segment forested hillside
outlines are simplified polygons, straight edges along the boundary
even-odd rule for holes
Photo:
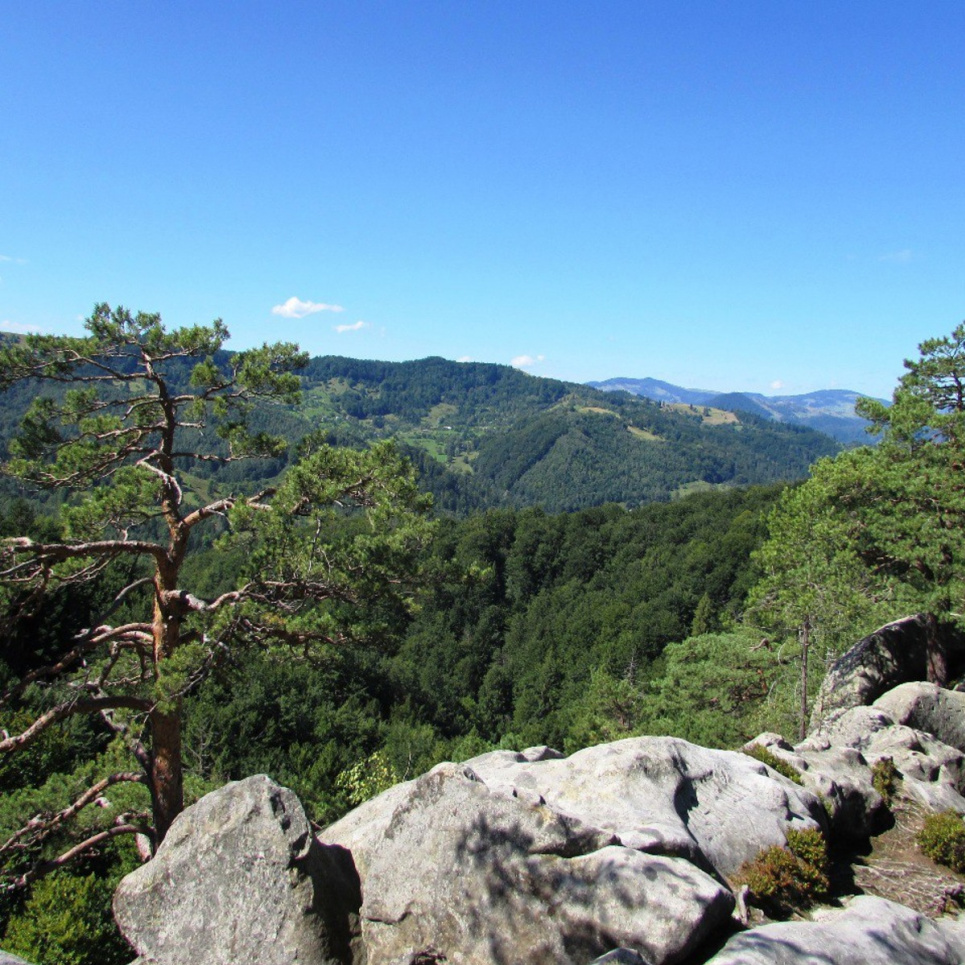
[[[305,372],[306,387],[303,411],[338,437],[391,435],[406,442],[443,510],[465,512],[472,509],[538,505],[551,512],[568,511],[615,501],[630,506],[668,499],[694,488],[721,485],[741,485],[802,478],[811,462],[838,449],[828,436],[749,417],[727,425],[715,424],[701,408],[680,412],[625,394],[609,394],[578,385],[530,376],[507,366],[451,362],[438,358],[402,363],[365,362],[329,356],[312,360]]]
[[[358,446],[383,438],[394,438],[417,465],[425,487],[434,494],[438,511],[460,514],[498,507],[541,506],[549,512],[569,511],[615,501],[630,507],[675,497],[695,489],[802,479],[813,461],[838,449],[829,436],[747,414],[724,423],[704,408],[670,408],[623,393],[606,393],[583,386],[530,376],[509,366],[451,362],[437,357],[399,364],[328,357],[312,359],[301,372],[303,390],[300,405],[261,407],[252,414],[252,428],[288,439],[292,444],[284,455],[225,466],[197,461],[190,469],[202,490],[217,495],[274,478],[298,453],[297,442],[310,434],[336,444]],[[7,392],[0,407],[0,454],[36,392],[23,382]],[[186,365],[174,381],[175,387],[187,386],[191,371]],[[218,352],[214,360],[221,368],[228,364],[229,352]],[[227,451],[224,442],[213,439],[215,451]]]

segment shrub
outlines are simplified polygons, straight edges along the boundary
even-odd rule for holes
[[[874,789],[880,794],[886,805],[890,807],[897,791],[901,776],[891,757],[882,757],[871,766],[872,782]]]
[[[733,880],[736,887],[747,885],[752,903],[778,912],[810,906],[813,902],[826,896],[829,888],[827,848],[822,834],[816,829],[796,830],[788,829],[786,847],[772,846],[762,850],[754,861],[744,864]]]
[[[959,873],[965,873],[965,823],[955,810],[948,810],[927,816],[917,838],[920,849],[927,856]]]
[[[21,913],[10,917],[3,940],[3,947],[30,960],[50,965],[121,965],[130,960],[131,951],[117,931],[110,913],[113,883],[93,875],[80,878],[61,871],[41,880],[34,885]]]
[[[800,786],[802,782],[800,774],[791,764],[776,755],[763,745],[755,743],[745,748],[743,752],[771,768]]]

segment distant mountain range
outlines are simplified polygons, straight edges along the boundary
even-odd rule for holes
[[[826,433],[842,443],[868,443],[872,441],[865,430],[869,423],[855,414],[855,402],[862,394],[849,390],[822,390],[801,395],[767,396],[757,393],[720,392],[682,387],[652,378],[612,378],[601,382],[588,382],[589,386],[606,392],[621,391],[671,405],[687,405],[708,407],[730,411],[749,412],[766,419],[804,426]]]

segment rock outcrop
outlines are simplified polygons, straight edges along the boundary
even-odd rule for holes
[[[808,734],[823,731],[847,710],[872,703],[884,693],[901,684],[927,679],[925,618],[919,615],[904,618],[885,625],[862,639],[832,664],[815,699]],[[963,655],[962,636],[950,627],[941,627],[953,664],[960,667]]]
[[[722,951],[709,960],[708,965],[868,965],[960,965],[965,959],[965,926],[956,922],[935,922],[901,905],[877,897],[859,896],[852,899],[844,910],[827,909],[814,920],[774,923],[749,930],[730,939]]]
[[[919,681],[902,684],[876,699],[873,706],[887,714],[896,722],[926,733],[943,743],[965,752],[965,693],[941,688],[934,684]]]
[[[359,905],[358,885],[344,851],[321,846],[315,839],[302,806],[293,793],[260,775],[229,784],[184,811],[175,821],[155,857],[122,880],[114,899],[114,915],[124,936],[146,961],[169,965],[288,965],[292,962],[331,965],[351,961],[351,913]]]
[[[0,950],[0,965],[30,965],[32,964],[13,954]]]
[[[924,684],[908,684],[886,694],[871,707],[856,707],[841,714],[825,729],[793,747],[778,734],[762,734],[751,743],[762,744],[800,773],[804,786],[819,794],[826,803],[834,832],[853,838],[867,837],[878,829],[884,803],[873,785],[873,766],[883,759],[890,758],[900,774],[905,792],[931,810],[951,808],[965,813],[965,753],[941,741],[927,731],[907,726],[887,712],[885,707],[894,707],[904,719],[935,720],[951,736],[958,719],[954,711],[961,706],[965,712],[965,696]]]
[[[621,845],[614,835],[586,825],[548,806],[492,791],[466,766],[442,765],[413,783],[376,843],[363,881],[362,932],[369,964],[444,960],[459,965],[492,965],[527,960],[551,963],[587,962],[616,947],[628,948],[655,964],[676,961],[693,950],[729,917],[734,900],[727,888],[685,860],[649,855]],[[326,832],[326,841],[340,841],[337,827]]]
[[[623,845],[651,853],[683,857],[724,877],[731,874],[765,847],[786,842],[786,828],[822,827],[826,817],[818,797],[744,754],[704,748],[673,737],[639,737],[586,748],[566,758],[531,760],[525,755],[506,751],[487,754],[466,762],[494,790],[544,800],[550,807],[617,835]]]
[[[418,779],[397,785],[354,811],[315,838],[295,795],[262,776],[230,784],[183,812],[153,860],[124,880],[115,897],[115,912],[124,933],[142,956],[137,965],[207,965],[307,963],[331,965],[507,965],[518,962],[536,965],[658,965],[709,960],[714,965],[766,962],[876,965],[880,962],[943,965],[965,961],[965,924],[930,921],[911,909],[877,898],[857,897],[842,910],[822,910],[811,921],[768,925],[737,934],[721,949],[722,937],[736,928],[729,877],[767,846],[785,843],[790,828],[830,827],[833,833],[863,836],[872,831],[885,804],[871,783],[874,762],[889,756],[901,774],[903,792],[927,807],[965,809],[965,754],[920,727],[935,727],[950,741],[959,741],[962,706],[959,696],[925,686],[903,686],[871,705],[840,711],[821,731],[794,747],[773,733],[755,740],[800,771],[803,787],[743,753],[710,750],[673,738],[640,737],[592,747],[567,757],[547,748],[487,753],[462,764],[442,764]]]

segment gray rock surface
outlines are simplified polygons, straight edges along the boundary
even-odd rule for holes
[[[683,857],[726,877],[765,847],[786,842],[786,828],[822,827],[827,817],[817,796],[742,753],[707,749],[676,738],[642,736],[587,748],[566,758],[532,761],[505,751],[486,754],[466,762],[488,785],[501,793],[543,800],[555,810],[576,816],[588,824],[614,833],[625,846],[652,853]]]
[[[961,751],[938,740],[930,734],[898,723],[880,706],[853,708],[844,713],[823,734],[813,736],[795,748],[799,754],[810,758],[812,750],[826,746],[857,749],[869,767],[882,758],[890,757],[904,779],[903,786],[908,793],[930,808],[938,810],[949,808],[965,811],[965,757]]]
[[[735,902],[727,889],[685,860],[642,853],[619,845],[614,835],[550,807],[489,789],[467,766],[447,764],[406,785],[405,799],[397,803],[388,823],[368,822],[370,831],[382,826],[380,839],[369,844],[363,879],[362,932],[369,965],[447,960],[455,965],[498,965],[522,960],[563,965],[589,961],[620,947],[654,964],[680,960],[727,920]],[[325,832],[325,841],[346,845],[338,823]],[[359,824],[342,827],[355,835]]]
[[[0,965],[32,965],[29,962],[11,953],[0,950]]]
[[[829,741],[812,738],[793,748],[780,734],[764,733],[745,745],[745,749],[754,744],[762,746],[797,770],[805,787],[822,798],[834,833],[851,838],[864,839],[878,828],[885,810],[885,803],[873,786],[871,769],[861,752],[850,746],[831,745]]]
[[[293,962],[317,964],[351,961],[352,904],[357,909],[360,899],[357,880],[345,853],[316,843],[303,809],[293,793],[260,775],[226,785],[186,810],[177,818],[154,858],[124,879],[115,894],[114,912],[121,931],[142,957],[162,965],[289,965]]]
[[[755,928],[734,937],[705,965],[960,965],[965,959],[965,932],[959,923],[933,921],[901,905],[877,897],[857,896],[843,910],[829,909],[822,913],[819,920],[776,923]]]
[[[894,721],[931,735],[938,740],[961,751],[965,751],[965,693],[944,689],[934,684],[919,681],[902,684],[878,698],[874,703],[874,707],[889,715]]]
[[[903,684],[879,698],[873,706],[852,708],[840,714],[821,731],[793,747],[778,734],[762,734],[754,740],[797,769],[805,786],[825,799],[834,832],[860,838],[877,831],[885,803],[874,788],[872,767],[880,760],[890,757],[902,778],[904,792],[933,810],[952,808],[965,813],[965,755],[957,748],[943,742],[924,730],[904,725],[891,712],[896,711],[907,720],[945,724],[946,734],[954,729],[960,704],[965,706],[965,696],[926,684]]]
[[[910,616],[883,626],[860,641],[832,664],[821,686],[813,707],[809,730],[810,734],[824,730],[847,710],[872,703],[884,693],[902,683],[926,679],[926,648],[924,619],[920,616]],[[962,639],[950,629],[943,628],[954,661],[961,662]]]

